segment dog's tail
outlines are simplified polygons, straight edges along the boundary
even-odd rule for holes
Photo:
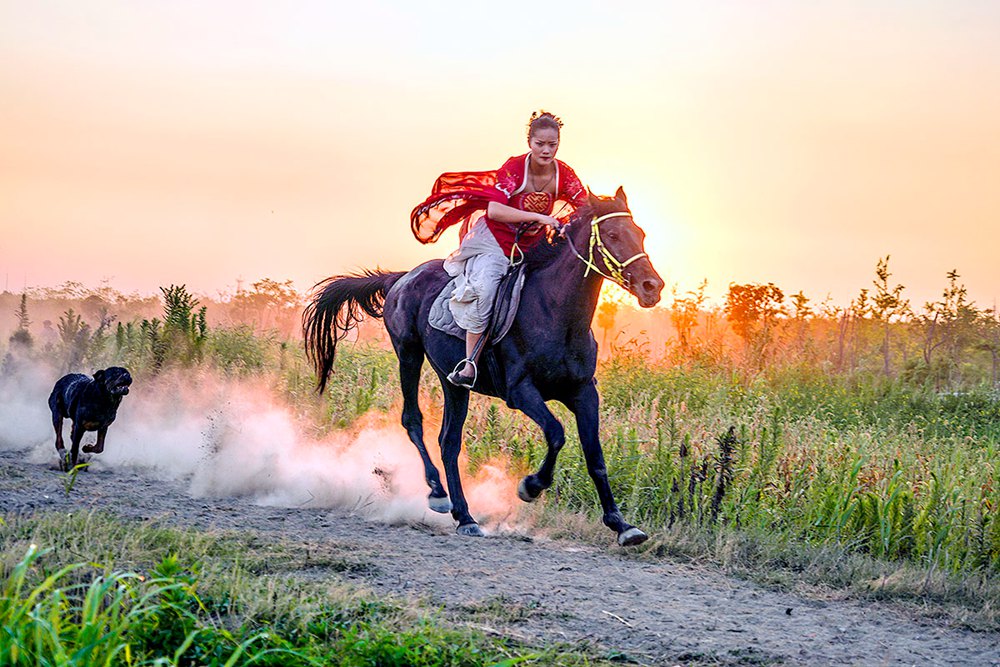
[[[359,274],[332,277],[314,285],[314,293],[303,312],[303,332],[306,355],[317,373],[317,387],[320,394],[324,391],[333,367],[337,343],[356,327],[363,316],[360,311],[372,317],[381,318],[386,293],[405,272],[366,271]]]

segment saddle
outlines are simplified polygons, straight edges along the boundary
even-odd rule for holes
[[[486,330],[488,346],[499,342],[509,331],[513,323],[519,304],[525,276],[524,263],[509,268],[501,280],[497,292]],[[455,290],[455,279],[451,279],[444,287],[432,303],[428,317],[429,324],[434,328],[464,341],[467,333],[456,324],[448,302]]]

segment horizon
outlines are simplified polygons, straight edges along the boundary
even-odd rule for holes
[[[874,280],[876,261],[890,254],[891,284],[903,284],[913,307],[938,299],[954,269],[979,307],[994,306],[1000,287],[1000,188],[1000,6],[982,1],[906,4],[885,0],[863,6],[771,0],[755,6],[681,7],[514,3],[503,16],[479,6],[306,3],[293,12],[263,3],[144,3],[138,7],[98,1],[82,5],[0,2],[0,92],[8,101],[0,141],[0,268],[5,290],[107,282],[123,293],[157,294],[159,285],[182,284],[203,296],[235,289],[238,281],[289,280],[302,292],[326,276],[368,268],[404,270],[453,250],[458,236],[450,231],[435,245],[422,246],[409,234],[408,215],[443,171],[497,168],[508,156],[525,152],[524,125],[533,109],[550,109],[566,121],[559,154],[595,192],[610,193],[623,184],[637,222],[647,232],[647,251],[667,284],[662,305],[708,281],[707,295],[722,300],[729,284],[774,283],[788,295],[801,291],[814,303],[845,305]]]
[[[174,281],[158,286],[150,291],[119,289],[106,280],[97,285],[91,285],[71,280],[55,285],[29,285],[22,289],[1,289],[0,294],[18,297],[25,295],[37,301],[59,298],[83,300],[92,295],[108,290],[126,301],[160,298],[163,289],[173,286],[181,286],[197,299],[206,299],[213,303],[221,305],[227,303],[240,292],[249,294],[254,284],[260,281],[270,280],[281,285],[291,281],[275,280],[267,276],[253,280],[237,280],[221,289],[213,289],[211,293],[190,287],[187,283]],[[675,300],[694,298],[697,288],[683,292],[665,286],[662,300],[651,308],[643,308],[636,303],[632,295],[617,285],[606,280],[601,293],[601,302],[609,301],[638,312],[669,311],[673,306]],[[808,294],[804,294],[807,304],[812,307],[814,318],[823,316],[816,309],[820,306],[830,306],[841,309],[849,308],[860,295],[860,290],[846,303],[835,302],[831,298],[817,299]],[[927,307],[940,302],[944,288],[930,301],[914,301],[904,287],[899,297],[908,303],[913,315],[918,315],[927,312]],[[719,294],[715,294],[706,289],[703,305],[698,312],[710,312],[724,309],[728,290]],[[996,300],[990,303],[982,303],[967,294],[967,304],[983,312],[998,312]],[[788,291],[780,285],[776,285],[784,295],[783,307],[791,310],[796,293]],[[299,296],[306,298],[310,295],[312,288],[302,289],[292,283],[292,287]],[[867,298],[871,299],[873,283],[869,283]],[[778,313],[779,317],[791,317],[790,313]],[[965,286],[960,276],[956,284]],[[894,283],[890,279],[890,287],[895,287]],[[75,291],[80,294],[70,294]]]

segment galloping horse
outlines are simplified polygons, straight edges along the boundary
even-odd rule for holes
[[[546,405],[547,400],[559,400],[574,413],[586,464],[602,504],[604,524],[616,532],[619,545],[636,545],[648,539],[646,533],[626,522],[613,499],[599,437],[599,400],[595,378],[598,348],[590,327],[605,276],[635,295],[640,306],[648,308],[658,303],[664,284],[644,252],[644,233],[634,222],[621,187],[613,199],[590,195],[588,203],[576,211],[555,244],[540,243],[525,253],[526,274],[519,310],[507,335],[482,355],[494,354],[495,364],[482,362],[474,391],[504,399],[510,407],[521,410],[542,428],[548,449],[540,470],[523,478],[517,490],[519,498],[530,503],[552,484],[555,461],[565,441],[565,430]],[[482,537],[483,533],[470,513],[462,488],[458,460],[469,401],[469,390],[451,385],[445,377],[465,355],[465,341],[431,327],[427,320],[433,302],[450,279],[439,260],[431,260],[408,272],[367,271],[361,274],[332,277],[320,282],[302,317],[306,351],[317,372],[319,392],[324,390],[333,366],[337,344],[364,315],[383,318],[399,361],[403,397],[402,424],[423,460],[431,510],[452,513],[459,534]],[[422,416],[418,403],[418,386],[425,355],[443,383],[444,415],[439,440],[450,499],[424,444]]]

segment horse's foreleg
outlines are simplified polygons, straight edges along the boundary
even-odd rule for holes
[[[457,533],[470,536],[482,536],[483,534],[477,523],[468,510],[468,506],[462,487],[458,459],[461,448],[463,429],[468,409],[469,391],[452,386],[442,375],[441,379],[444,392],[444,416],[439,439],[446,478],[453,505],[451,512],[453,517],[458,523]]]
[[[610,486],[602,448],[599,439],[599,398],[594,384],[586,384],[571,403],[570,407],[575,415],[581,443],[589,473],[595,485],[602,507],[604,524],[617,533],[619,545],[628,546],[639,544],[649,538],[643,531],[626,522],[614,500]]]
[[[558,455],[565,442],[565,431],[562,425],[547,407],[542,397],[535,386],[529,382],[523,382],[511,391],[510,402],[511,406],[522,411],[541,427],[547,444],[547,451],[541,466],[537,472],[523,478],[519,484],[517,492],[520,499],[526,502],[532,502],[546,489],[552,485],[555,462]]]
[[[423,463],[426,483],[430,489],[428,503],[431,510],[441,513],[446,513],[452,510],[452,504],[441,482],[439,472],[431,460],[425,445],[423,435],[423,420],[418,400],[420,373],[424,357],[423,350],[400,346],[397,352],[399,358],[400,378],[403,397],[402,424],[410,439],[416,447]]]

